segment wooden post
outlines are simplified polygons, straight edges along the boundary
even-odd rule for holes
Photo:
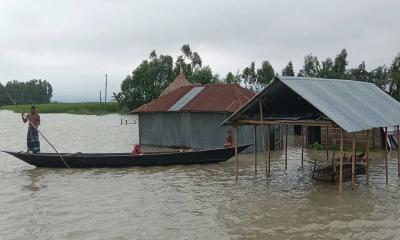
[[[285,170],[287,170],[287,165],[288,149],[288,125],[286,125],[285,130]]]
[[[385,127],[385,171],[386,179],[386,183],[388,183],[388,158],[387,154],[388,156],[387,150],[388,152],[388,138],[387,140],[388,136],[387,127]]]
[[[339,192],[340,194],[343,190],[343,129],[341,129],[340,134],[340,163],[339,180]]]
[[[267,167],[268,171],[268,176],[270,176],[270,162],[271,152],[270,147],[271,149],[270,133],[270,125],[266,125],[268,126],[267,129],[267,139],[268,147],[267,145],[268,149],[268,169]]]
[[[369,135],[370,130],[368,128],[367,133],[367,140],[366,153],[365,158],[366,156],[366,182],[368,185],[369,181],[369,157],[370,141],[370,133]]]
[[[301,129],[301,167],[303,167],[304,157],[304,127],[302,124]]]
[[[255,175],[257,175],[257,128],[256,130],[257,126],[258,125],[254,125],[254,137],[253,141],[254,157],[254,165]]]
[[[352,171],[351,182],[352,190],[354,190],[355,186],[355,171],[356,155],[356,137],[355,133],[353,133],[352,146]]]
[[[238,128],[239,127],[235,126],[235,170],[236,180],[238,180]]]
[[[398,161],[398,175],[400,178],[400,145],[399,147],[400,141],[400,126],[397,126],[397,153],[398,157],[397,155]]]
[[[268,172],[268,168],[267,170],[268,166],[266,161],[266,157],[265,140],[265,134],[263,120],[263,113],[261,100],[259,101],[260,115],[260,123],[262,139],[262,144],[263,148],[264,158],[266,173],[265,173],[267,176]]]
[[[328,162],[329,160],[329,148],[328,139],[329,139],[328,136],[329,138],[328,131],[328,127],[326,127],[326,158]]]
[[[375,137],[375,130],[376,129],[372,128],[372,141],[373,139],[372,143],[373,147],[372,145],[372,149],[375,149],[376,148]]]

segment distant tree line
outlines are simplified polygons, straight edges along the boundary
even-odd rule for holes
[[[145,60],[138,66],[124,79],[121,85],[121,92],[113,94],[113,98],[123,107],[130,109],[138,107],[158,97],[162,91],[176,78],[179,73],[181,68],[188,81],[192,83],[208,84],[213,83],[233,83],[240,84],[253,91],[258,92],[269,83],[278,75],[287,76],[301,76],[338,79],[347,79],[372,82],[398,100],[400,99],[400,54],[396,56],[390,66],[381,65],[375,68],[371,71],[366,71],[366,66],[364,61],[356,68],[352,69],[348,69],[347,52],[344,48],[334,59],[328,58],[320,62],[317,57],[310,54],[304,57],[304,64],[300,70],[296,74],[291,60],[280,73],[276,72],[269,61],[262,61],[260,67],[256,67],[255,62],[251,62],[250,65],[241,70],[237,70],[235,74],[229,71],[225,77],[214,74],[209,66],[204,66],[201,58],[199,54],[191,49],[187,43],[181,47],[181,54],[174,60],[170,55],[157,55],[156,50],[151,52],[149,58]]]
[[[53,95],[53,90],[51,84],[45,80],[37,79],[33,79],[25,82],[15,81],[17,80],[7,82],[4,86],[0,83],[0,105],[9,105],[13,104],[10,97],[18,104],[32,104],[49,103]]]

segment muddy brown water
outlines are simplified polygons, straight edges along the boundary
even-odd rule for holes
[[[253,154],[240,155],[240,180],[235,181],[234,173],[235,165],[234,160],[219,164],[184,166],[111,169],[42,169],[33,167],[0,152],[0,239],[400,239],[400,182],[397,176],[397,152],[389,153],[389,183],[385,184],[383,152],[372,152],[370,184],[366,186],[364,177],[357,178],[357,187],[353,192],[347,181],[344,193],[338,195],[337,184],[318,182],[310,178],[314,158],[325,159],[325,152],[306,150],[304,168],[300,167],[300,148],[292,146],[298,140],[290,136],[288,171],[284,170],[284,155],[282,151],[272,151],[272,176],[268,181],[264,174],[264,163],[260,161],[258,176],[254,175]],[[62,114],[42,114],[42,124],[41,129],[61,152],[125,152],[130,150],[133,143],[138,141],[137,125],[120,125],[121,115],[89,116]],[[25,150],[26,126],[20,122],[20,115],[0,110],[0,149]],[[42,140],[42,151],[51,151],[50,147]],[[122,116],[134,122],[135,116]],[[263,159],[260,152],[258,158]]]

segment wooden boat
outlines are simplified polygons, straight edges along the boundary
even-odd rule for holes
[[[200,164],[214,163],[223,162],[228,160],[235,155],[235,147],[230,147],[228,148],[220,148],[208,150],[204,150],[165,152],[160,152],[148,153],[141,155],[133,156],[129,153],[61,153],[61,155],[70,168],[102,168],[107,167],[114,168],[140,166],[156,166],[177,165]],[[58,168],[66,168],[66,165],[57,153],[44,153],[34,154],[22,152],[3,151],[29,164],[37,167]],[[238,152],[242,151],[252,144],[238,146]]]

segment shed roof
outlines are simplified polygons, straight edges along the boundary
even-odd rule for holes
[[[163,90],[160,95],[161,96],[162,96],[175,90],[183,86],[189,86],[190,84],[187,79],[186,79],[182,70],[182,68],[179,74],[174,81],[170,83],[168,87]]]
[[[297,118],[312,119],[326,117],[338,125],[347,132],[354,132],[379,127],[395,126],[400,125],[400,103],[372,83],[357,81],[330,79],[325,79],[302,77],[279,77],[274,80],[250,101],[227,119],[223,124],[231,124],[241,119],[254,117],[257,113],[260,99],[266,107],[265,112],[268,117],[279,119]]]
[[[234,112],[250,100],[255,94],[249,90],[246,89],[237,84],[209,84],[205,85],[196,85],[184,86],[170,92],[132,111],[132,113],[161,112],[172,112],[176,111],[187,112]]]

